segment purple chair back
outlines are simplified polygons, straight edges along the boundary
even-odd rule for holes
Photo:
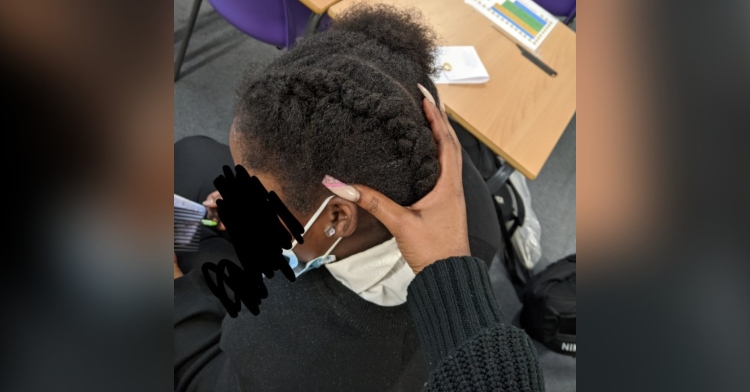
[[[298,0],[209,0],[216,12],[237,28],[246,34],[266,43],[279,47],[291,47],[299,37],[303,37],[308,19],[312,12]]]
[[[576,0],[532,0],[537,4],[552,14],[556,16],[566,16],[565,24],[568,24],[576,12]]]

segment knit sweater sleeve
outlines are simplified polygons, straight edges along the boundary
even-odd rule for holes
[[[222,328],[222,321],[225,315],[225,311],[220,302],[210,294],[200,270],[195,270],[182,277],[174,280],[174,383],[176,391],[239,391],[234,371],[226,355],[219,346]]]
[[[526,333],[504,322],[490,285],[486,264],[480,260],[469,257],[452,257],[432,264],[417,275],[408,288],[408,302],[428,364],[429,376],[427,390],[452,391],[465,390],[544,391],[543,377],[535,348]]]

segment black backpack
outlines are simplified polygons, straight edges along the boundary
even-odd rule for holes
[[[524,305],[521,314],[521,324],[530,336],[539,341],[552,350],[564,354],[576,356],[576,254],[569,256],[550,265],[540,273],[534,276],[526,286],[522,298]]]

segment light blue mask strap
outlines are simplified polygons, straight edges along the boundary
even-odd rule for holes
[[[335,256],[331,255],[323,256],[313,260],[309,262],[304,265],[300,264],[295,268],[293,268],[296,278],[303,274],[313,269],[319,268],[321,266],[332,262],[336,260]]]

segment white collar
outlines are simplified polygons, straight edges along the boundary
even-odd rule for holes
[[[394,238],[381,244],[333,263],[325,264],[325,266],[334,277],[345,286],[367,301],[383,306],[393,306],[400,305],[406,302],[408,284],[414,279],[415,274],[403,258]]]

